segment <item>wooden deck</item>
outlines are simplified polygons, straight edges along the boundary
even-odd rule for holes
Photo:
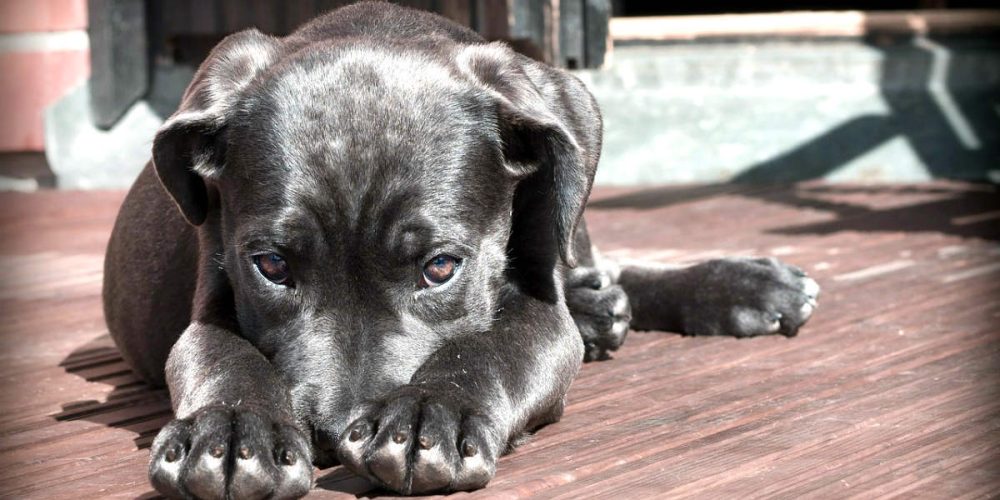
[[[783,187],[705,187],[599,191],[587,212],[595,242],[612,256],[678,262],[729,254],[775,255],[806,268],[824,287],[818,312],[797,338],[687,338],[665,333],[633,333],[614,360],[586,365],[572,388],[564,420],[541,430],[533,440],[502,460],[495,480],[475,497],[696,497],[705,498],[899,496],[933,498],[974,498],[1000,495],[1000,197],[996,186],[938,183],[928,185],[876,187],[811,184]],[[0,251],[4,265],[0,307],[0,498],[103,498],[153,495],[146,479],[148,444],[171,414],[165,392],[147,390],[124,366],[105,333],[99,296],[104,246],[122,193],[0,194]],[[378,493],[339,467],[318,472],[313,498],[342,498]]]

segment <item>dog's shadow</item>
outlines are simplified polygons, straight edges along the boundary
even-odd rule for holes
[[[133,432],[136,449],[148,449],[157,433],[172,417],[169,395],[165,389],[157,389],[149,386],[127,366],[109,335],[103,335],[72,351],[59,365],[67,372],[80,377],[89,382],[103,383],[112,387],[104,401],[92,400],[80,400],[62,404],[62,411],[50,416],[59,422],[83,420]]]
[[[102,401],[90,399],[63,403],[61,412],[50,415],[56,421],[65,422],[82,420],[132,432],[136,450],[148,449],[159,430],[173,417],[168,391],[150,387],[128,367],[109,335],[102,335],[77,348],[58,364],[67,372],[87,381],[109,385],[113,388]],[[153,490],[136,497],[142,499],[160,498]]]

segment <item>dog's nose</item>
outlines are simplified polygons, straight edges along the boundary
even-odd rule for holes
[[[331,429],[325,428],[316,428],[313,434],[313,461],[315,466],[322,469],[334,466],[339,464],[336,453],[336,447],[339,440],[339,433]]]

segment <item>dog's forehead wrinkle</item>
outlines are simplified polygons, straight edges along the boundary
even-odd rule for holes
[[[408,231],[424,233],[437,227],[456,228],[448,233],[464,233],[462,211],[464,200],[447,191],[454,191],[460,180],[441,181],[427,188],[423,186],[437,181],[429,181],[417,172],[412,170],[396,176],[376,175],[351,179],[340,173],[331,173],[324,177],[324,182],[315,183],[312,190],[302,192],[290,205],[305,205],[318,222],[327,228],[327,232],[334,231],[341,238],[352,234],[392,242],[396,241]],[[292,217],[297,215],[296,211],[288,210]]]
[[[235,239],[236,249],[250,252],[291,250],[299,252],[309,252],[312,248],[316,238],[322,238],[322,225],[318,224],[315,215],[310,212],[307,205],[297,204],[280,204],[276,210],[259,210],[259,207],[252,207],[256,212],[243,218],[236,230]]]

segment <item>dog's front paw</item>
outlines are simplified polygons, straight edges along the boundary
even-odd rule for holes
[[[393,392],[346,428],[338,447],[339,458],[346,467],[376,483],[403,494],[472,490],[483,487],[494,475],[501,442],[488,418],[476,409],[460,404],[463,398],[458,394],[438,393],[411,386],[405,386]]]
[[[685,333],[695,335],[730,335],[740,337],[774,334],[794,336],[802,325],[810,318],[818,304],[819,285],[799,268],[785,264],[773,258],[731,258],[706,261],[684,271],[691,277],[689,295],[682,298],[682,317]]]
[[[610,277],[606,273],[595,268],[576,268],[567,276],[565,294],[567,306],[582,337],[585,347],[585,361],[609,359],[609,352],[617,350],[623,343],[629,327],[631,312],[629,301],[625,291],[620,286],[611,283]]]
[[[255,499],[288,499],[303,497],[311,488],[312,468],[308,443],[302,433],[294,426],[276,421],[260,413],[241,409],[211,407],[197,411],[191,418],[173,420],[160,431],[152,446],[149,474],[153,486],[162,494],[171,498],[221,499],[226,498]]]

